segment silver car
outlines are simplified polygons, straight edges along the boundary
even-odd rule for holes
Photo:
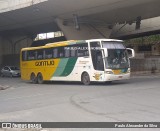
[[[14,66],[6,66],[2,68],[1,71],[1,75],[2,77],[7,76],[11,77],[18,76],[16,77],[20,76],[20,69],[18,67]]]

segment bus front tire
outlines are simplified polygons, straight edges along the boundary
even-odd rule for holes
[[[37,78],[33,72],[30,77],[31,82],[34,84],[38,83],[37,82]]]
[[[86,72],[85,72],[82,74],[81,81],[84,85],[89,85],[90,83],[90,78],[88,73]]]
[[[40,73],[38,73],[37,78],[38,84],[43,84],[44,83],[42,74]]]

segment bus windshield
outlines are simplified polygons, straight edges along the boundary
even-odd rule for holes
[[[108,52],[108,56],[106,59],[105,57],[106,69],[118,69],[129,68],[129,64],[127,52],[124,45],[122,44],[124,43],[118,42],[103,42],[103,48],[107,48]]]

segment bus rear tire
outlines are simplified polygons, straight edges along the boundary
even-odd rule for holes
[[[86,72],[85,72],[82,74],[81,81],[84,85],[89,85],[91,83],[90,80],[89,74]]]
[[[31,82],[34,84],[38,83],[37,82],[37,78],[33,72],[30,77]]]
[[[39,84],[43,84],[44,82],[43,77],[41,73],[38,73],[37,78],[38,85]]]

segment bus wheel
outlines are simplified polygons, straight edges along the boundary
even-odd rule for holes
[[[37,79],[34,73],[32,73],[30,77],[31,82],[34,84],[38,83],[37,82]]]
[[[43,84],[44,80],[43,82],[43,77],[41,73],[38,73],[37,78],[38,84]]]
[[[85,72],[82,74],[81,81],[84,85],[89,85],[90,83],[90,78],[88,74],[88,73]]]

